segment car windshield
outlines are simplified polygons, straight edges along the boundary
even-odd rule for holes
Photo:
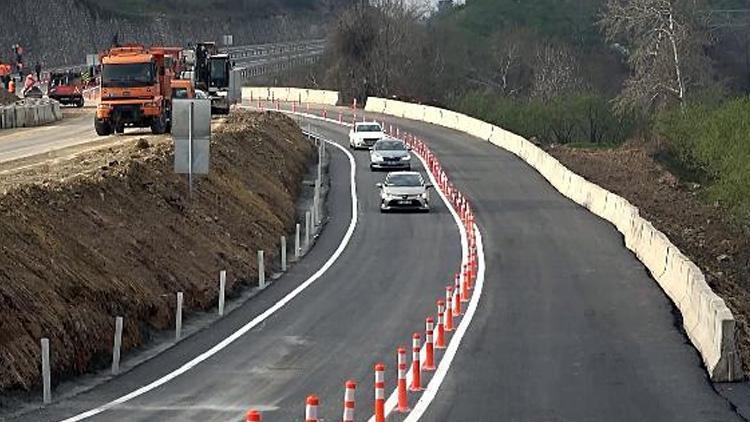
[[[187,99],[188,97],[188,90],[185,88],[173,88],[172,95],[173,98],[178,99]]]
[[[382,140],[384,141],[379,141],[374,145],[374,149],[378,151],[402,151],[406,150],[406,146],[402,141],[394,140]]]
[[[134,63],[130,64],[107,64],[102,66],[101,78],[103,87],[129,87],[150,86],[155,84],[155,67],[153,63]]]
[[[386,186],[403,187],[422,186],[422,180],[420,175],[414,174],[392,174],[387,177],[386,182],[385,181]]]
[[[368,124],[364,125],[358,125],[356,131],[359,132],[381,132],[381,128],[379,125],[375,124]]]

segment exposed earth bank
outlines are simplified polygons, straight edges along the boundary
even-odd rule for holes
[[[210,175],[197,179],[190,198],[186,176],[173,173],[173,144],[167,136],[146,140],[125,136],[117,146],[84,153],[69,159],[1,175],[0,187],[0,393],[37,388],[40,380],[40,338],[51,338],[53,381],[104,366],[110,361],[115,316],[124,316],[124,351],[142,345],[156,331],[174,327],[175,292],[184,291],[186,312],[216,306],[219,270],[227,270],[228,293],[257,283],[256,250],[276,251],[280,236],[291,231],[297,219],[295,203],[314,150],[291,119],[275,113],[233,113],[212,137]],[[269,266],[275,254],[266,254]]]
[[[604,188],[625,198],[639,208],[642,215],[664,234],[702,269],[710,286],[729,306],[738,322],[739,333],[744,371],[747,375],[750,368],[750,232],[746,222],[736,222],[720,204],[707,201],[701,186],[681,180],[653,158],[657,152],[654,146],[631,143],[615,149],[592,150],[562,147],[552,148],[547,151],[573,171]]]

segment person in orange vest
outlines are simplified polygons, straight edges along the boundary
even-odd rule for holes
[[[16,89],[15,82],[13,78],[11,78],[9,83],[8,84],[8,92],[15,95],[16,91]]]

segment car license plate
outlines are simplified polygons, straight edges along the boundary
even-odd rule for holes
[[[408,200],[401,200],[397,202],[401,205],[410,205],[412,201]]]

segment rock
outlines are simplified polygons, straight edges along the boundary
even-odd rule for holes
[[[135,146],[137,150],[141,150],[148,149],[150,146],[149,142],[144,138],[139,138],[136,142]]]

